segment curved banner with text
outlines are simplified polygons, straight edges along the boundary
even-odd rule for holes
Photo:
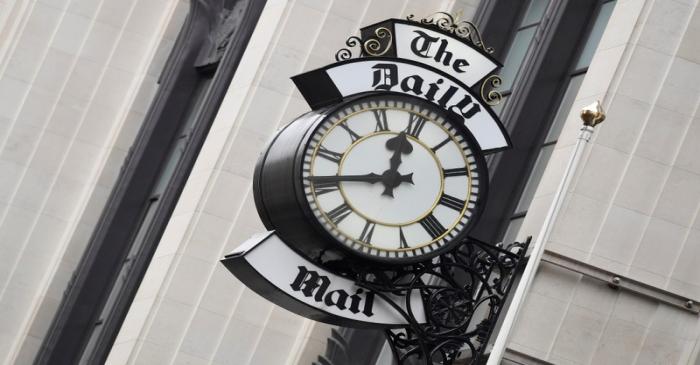
[[[376,293],[359,287],[352,281],[332,273],[310,262],[296,253],[272,231],[251,238],[222,260],[227,269],[253,290],[273,303],[302,316],[319,321],[343,326],[364,327],[397,327],[406,325],[407,321],[395,308]],[[418,323],[425,323],[425,313],[419,292],[413,292],[410,298],[414,316]],[[401,306],[405,312],[404,297],[392,296],[392,301]]]
[[[496,60],[460,39],[440,31],[430,29],[426,26],[394,20],[396,57],[419,62],[436,68],[456,78],[471,88],[499,66]]]
[[[365,92],[380,91],[391,91],[422,98],[436,104],[462,119],[467,129],[472,133],[483,152],[493,152],[508,148],[511,144],[508,135],[500,121],[490,108],[484,103],[464,84],[455,78],[436,69],[414,61],[393,58],[371,57],[373,58],[356,59],[339,62],[313,71],[298,75],[292,78],[300,92],[314,109],[340,101],[349,96]]]

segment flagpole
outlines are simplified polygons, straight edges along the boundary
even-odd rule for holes
[[[599,101],[596,102],[582,109],[580,115],[583,122],[576,144],[547,214],[539,233],[533,245],[529,258],[504,319],[488,359],[487,365],[499,365],[506,349],[509,336],[514,326],[525,299],[527,293],[533,281],[545,248],[545,244],[548,240],[555,222],[581,158],[586,145],[589,141],[596,125],[600,124],[606,118]]]

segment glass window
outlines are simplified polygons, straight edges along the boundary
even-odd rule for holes
[[[534,37],[537,27],[531,27],[518,31],[510,48],[503,67],[501,71],[501,77],[503,81],[501,89],[505,91],[512,89],[513,82],[527,53],[527,51],[531,42]]]
[[[122,293],[122,290],[125,286],[129,276],[133,261],[139,250],[142,246],[137,244],[131,246],[129,253],[120,270],[117,278],[104,306],[94,327],[85,350],[82,354],[80,361],[80,365],[94,363],[94,359],[91,358],[104,329],[105,322],[113,310],[118,298]],[[144,218],[134,240],[136,242],[142,241],[155,215],[158,204],[156,199],[152,199],[148,204]]]
[[[543,147],[542,147],[526,184],[520,200],[516,209],[516,212],[523,212],[527,210],[534,196],[534,195],[549,159],[554,149],[554,145],[548,145]]]
[[[601,38],[609,19],[615,4],[615,0],[604,4],[601,6],[598,17],[597,17],[589,35],[583,50],[575,67],[575,69],[581,69],[589,66],[592,58]]]
[[[154,195],[163,194],[168,185],[170,184],[173,177],[185,151],[187,144],[189,140],[188,136],[180,136],[177,140],[166,160],[163,168],[151,194],[152,196]]]
[[[521,25],[523,27],[531,25],[537,23],[541,20],[544,13],[549,2],[549,0],[532,0],[529,5],[527,10],[523,18]]]
[[[575,99],[576,96],[586,74],[581,74],[573,77],[570,80],[552,124],[544,142],[546,143],[555,142],[558,138],[565,123]]]

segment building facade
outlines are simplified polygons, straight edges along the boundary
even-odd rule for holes
[[[0,5],[0,363],[231,364],[392,363],[381,333],[335,328],[297,316],[262,299],[229,274],[218,260],[253,234],[264,230],[253,204],[251,181],[256,158],[277,129],[310,109],[288,77],[331,63],[334,55],[360,27],[382,20],[447,11],[473,21],[503,64],[502,102],[495,108],[513,138],[514,148],[489,157],[491,197],[474,235],[491,243],[537,238],[581,127],[579,109],[599,99],[608,115],[587,146],[548,241],[545,255],[511,336],[504,364],[700,364],[700,216],[700,13],[697,0],[324,0],[179,1],[167,0],[3,0]]]

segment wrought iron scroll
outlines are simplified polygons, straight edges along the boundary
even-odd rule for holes
[[[353,55],[351,49],[361,44],[362,40],[356,36],[352,36],[347,39],[345,43],[348,48],[343,48],[337,51],[335,55],[336,61],[340,61],[350,59]]]
[[[525,243],[513,243],[504,248],[473,240],[467,240],[461,246],[430,261],[393,269],[379,269],[367,267],[346,268],[345,274],[355,280],[361,286],[371,290],[391,304],[406,320],[408,324],[405,328],[386,330],[385,334],[399,365],[409,364],[448,365],[459,359],[464,359],[469,364],[477,364],[482,356],[511,286],[514,277],[530,242],[529,238]],[[420,324],[413,315],[410,299],[414,293],[419,293],[424,305],[427,322]],[[396,295],[403,299],[403,303],[395,302]]]
[[[387,53],[391,49],[392,41],[392,34],[390,30],[384,27],[380,27],[374,30],[374,38],[368,38],[363,44],[363,51],[367,54],[371,56],[381,56]]]
[[[491,75],[485,79],[482,83],[480,91],[482,99],[489,105],[493,106],[497,105],[501,102],[502,98],[502,94],[494,89],[501,87],[502,81],[500,75]]]
[[[436,27],[442,30],[453,34],[458,37],[463,38],[477,47],[490,54],[494,52],[493,47],[486,47],[483,42],[481,34],[475,25],[468,21],[460,20],[460,14],[454,16],[445,12],[437,12],[427,17],[419,20],[412,14],[407,16],[407,20],[415,21],[424,24],[434,25]]]
[[[336,61],[341,61],[349,59],[353,57],[353,53],[351,49],[360,45],[359,56],[381,56],[386,54],[392,47],[392,33],[387,27],[379,27],[374,29],[373,36],[363,40],[356,36],[352,36],[347,39],[345,43],[348,48],[342,48],[337,51],[335,55]]]

